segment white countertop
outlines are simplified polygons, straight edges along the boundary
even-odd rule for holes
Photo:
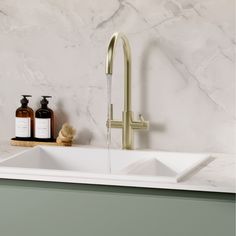
[[[216,192],[235,193],[236,191],[236,155],[228,154],[212,154],[210,155],[216,158],[206,166],[193,175],[182,181],[177,183],[162,183],[158,184],[158,188],[165,189],[187,190],[200,191]],[[7,142],[0,142],[0,161],[20,151],[28,149],[24,147],[16,147],[12,146]]]

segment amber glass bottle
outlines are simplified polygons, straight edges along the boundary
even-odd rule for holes
[[[51,96],[42,96],[43,98],[41,101],[41,108],[38,109],[35,113],[35,138],[42,141],[52,141],[54,138],[54,115],[53,111],[49,108],[48,107],[48,102],[47,98],[51,98]]]
[[[17,139],[28,140],[32,139],[34,136],[34,112],[32,108],[28,107],[29,99],[28,101],[27,97],[33,97],[30,95],[22,95],[23,97],[21,100],[21,107],[20,107],[16,110],[15,123],[15,135]]]

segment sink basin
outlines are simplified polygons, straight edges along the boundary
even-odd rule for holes
[[[192,174],[197,170],[204,166],[209,160],[209,156],[205,154],[178,153],[151,151],[140,151],[112,150],[93,148],[69,147],[60,147],[39,146],[14,155],[0,162],[0,178],[48,181],[84,183],[116,185],[133,186],[155,186],[156,183],[165,182],[173,183],[178,182]]]

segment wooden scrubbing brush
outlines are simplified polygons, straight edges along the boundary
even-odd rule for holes
[[[66,146],[71,146],[72,144],[72,142],[75,136],[76,130],[71,126],[67,123],[64,123],[62,127],[56,140],[56,141],[59,145],[62,144]]]

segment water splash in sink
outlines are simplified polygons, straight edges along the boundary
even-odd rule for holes
[[[107,75],[107,119],[108,123],[107,130],[107,141],[108,157],[108,163],[109,173],[111,173],[111,160],[110,153],[111,137],[111,130],[110,125],[111,127],[110,123],[111,119],[111,96],[112,80],[112,75]]]

